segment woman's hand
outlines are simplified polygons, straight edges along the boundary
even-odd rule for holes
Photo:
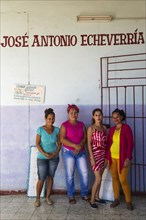
[[[104,167],[105,168],[110,169],[110,164],[108,160],[106,159],[105,158]]]
[[[90,157],[91,166],[94,166],[95,165],[95,161],[94,157]]]
[[[130,160],[127,158],[124,162],[124,166],[125,168],[129,166],[130,164]]]
[[[79,145],[75,145],[75,147],[74,154],[78,154],[80,151],[82,147]]]
[[[56,156],[56,153],[54,152],[52,153],[46,153],[45,156],[49,159],[51,159]]]

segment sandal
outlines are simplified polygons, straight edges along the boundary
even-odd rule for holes
[[[52,205],[53,203],[53,202],[50,198],[46,198],[46,202],[48,205]]]
[[[82,196],[82,200],[86,201],[90,201],[89,200],[88,196]]]
[[[72,204],[76,204],[76,202],[75,198],[69,198],[69,203]]]
[[[35,207],[39,207],[40,205],[40,199],[36,199],[34,205]]]
[[[112,208],[113,208],[119,205],[119,200],[117,199],[113,200],[115,201],[109,206]]]

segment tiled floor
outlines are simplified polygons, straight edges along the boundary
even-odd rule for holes
[[[120,205],[114,209],[110,207],[111,202],[107,202],[106,204],[99,204],[97,209],[95,210],[90,207],[89,203],[82,200],[79,195],[76,197],[77,203],[74,205],[69,205],[67,196],[63,195],[52,195],[52,199],[55,203],[51,206],[47,205],[44,199],[42,199],[42,204],[39,208],[34,207],[34,203],[35,199],[33,198],[29,198],[25,195],[10,195],[6,196],[0,196],[0,220],[10,219],[17,220],[25,220],[29,219],[34,220],[73,220],[146,220],[146,197],[142,196],[133,196],[133,203],[135,207],[134,211],[130,211],[126,209],[126,205],[122,196],[121,200]]]

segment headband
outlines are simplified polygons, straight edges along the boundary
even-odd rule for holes
[[[74,108],[73,109],[77,110],[77,112],[79,112],[79,108],[75,105],[72,105],[68,104],[67,112],[68,111],[69,113],[70,109]]]

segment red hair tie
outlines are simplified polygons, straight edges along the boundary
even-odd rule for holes
[[[70,109],[74,108],[72,109],[74,109],[78,112],[79,112],[79,108],[75,105],[72,105],[68,104],[67,112],[68,111],[69,113]]]

